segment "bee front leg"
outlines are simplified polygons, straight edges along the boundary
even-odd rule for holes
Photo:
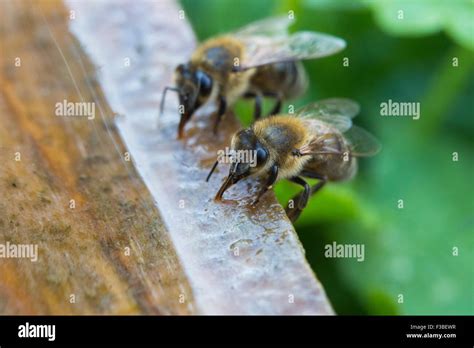
[[[259,201],[262,196],[270,189],[275,182],[278,176],[278,166],[275,164],[270,168],[269,175],[265,184],[261,189],[255,200],[252,204],[252,205],[256,205]]]
[[[309,184],[305,180],[300,177],[295,177],[288,179],[293,182],[301,185],[304,187],[304,191],[293,198],[292,202],[297,205],[293,207],[287,206],[286,211],[288,218],[293,222],[295,222],[301,213],[308,203],[309,197],[321,189],[325,185],[326,181],[325,179],[321,179],[317,184],[310,188]]]
[[[226,113],[227,107],[227,102],[225,98],[221,95],[220,94],[218,98],[219,100],[219,105],[216,118],[213,129],[214,134],[217,134],[218,127],[224,114]]]

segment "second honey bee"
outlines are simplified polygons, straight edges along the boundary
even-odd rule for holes
[[[207,40],[194,51],[189,62],[178,65],[175,71],[175,87],[165,87],[162,97],[161,112],[163,111],[165,97],[168,90],[178,92],[181,117],[178,128],[178,138],[184,137],[184,127],[195,111],[209,100],[217,101],[217,114],[214,125],[215,133],[226,110],[242,97],[255,99],[254,117],[258,119],[262,112],[262,97],[275,98],[276,102],[269,114],[275,114],[280,111],[282,100],[292,98],[301,95],[307,87],[307,77],[299,60],[318,58],[334,54],[345,47],[344,40],[328,35],[314,32],[297,32],[290,35],[287,30],[291,20],[286,17],[278,17],[259,21],[244,27],[235,32]]]
[[[266,180],[254,202],[255,205],[262,195],[269,190],[277,180],[287,179],[304,187],[304,191],[293,199],[294,206],[288,206],[286,210],[288,216],[293,222],[297,219],[307,203],[310,196],[322,188],[329,181],[340,181],[347,180],[353,177],[357,169],[357,157],[374,155],[381,149],[377,140],[370,134],[361,128],[352,125],[352,119],[359,111],[359,104],[347,99],[328,99],[319,102],[313,103],[299,110],[293,115],[276,115],[257,121],[250,127],[236,133],[233,137],[231,143],[232,153],[247,152],[253,152],[256,163],[252,163],[240,161],[232,161],[229,173],[216,195],[215,200],[220,201],[223,197],[224,192],[230,187],[248,176],[266,176]],[[319,178],[319,182],[312,187],[302,178]],[[211,176],[218,163],[216,162],[207,179]]]

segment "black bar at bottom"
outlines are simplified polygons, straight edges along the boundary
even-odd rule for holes
[[[474,338],[472,333],[474,329],[473,316],[400,316],[396,317],[380,316],[330,316],[326,317],[304,316],[281,317],[277,316],[188,316],[165,316],[161,317],[153,316],[0,316],[0,344],[2,348],[17,345],[94,344],[129,344],[134,346],[147,343],[166,344],[189,343],[221,344],[230,343],[247,343],[262,344],[275,342],[291,344],[302,343],[319,344],[401,344],[406,343],[416,345],[472,345]],[[42,325],[54,325],[54,340],[52,340],[52,326]],[[40,335],[44,337],[30,337]]]

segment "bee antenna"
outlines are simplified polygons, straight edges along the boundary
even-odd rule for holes
[[[218,159],[214,164],[206,179],[206,182],[208,182],[210,178],[217,166],[219,162]]]
[[[162,97],[160,105],[159,113],[157,121],[157,129],[159,125],[159,120],[164,111],[164,105],[167,91],[170,90],[178,93],[179,95],[180,91],[177,87],[166,86],[163,91]]]

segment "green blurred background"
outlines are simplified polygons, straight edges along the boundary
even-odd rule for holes
[[[398,1],[258,0],[181,0],[182,5],[200,41],[262,18],[294,12],[296,22],[290,31],[311,30],[324,32],[344,38],[348,45],[344,51],[331,57],[305,62],[311,87],[303,98],[290,102],[298,107],[308,102],[331,97],[349,97],[361,103],[361,113],[354,121],[378,137],[384,149],[377,156],[360,160],[360,171],[355,179],[347,183],[328,185],[312,199],[295,226],[307,253],[307,258],[324,286],[337,314],[474,314],[474,191],[472,182],[474,175],[473,146],[474,118],[474,1]],[[380,103],[390,100],[402,102],[421,102],[421,116],[418,121],[408,117],[380,117]],[[361,243],[365,245],[365,260],[324,258],[324,245],[333,243]],[[301,188],[282,181],[275,190],[283,205]],[[252,103],[242,100],[235,109],[244,124],[250,123]],[[343,67],[343,57],[349,57],[349,67]],[[397,208],[399,199],[404,200],[404,209]],[[458,152],[459,160],[453,162],[453,152]],[[458,67],[453,66],[453,58],[458,58]]]

